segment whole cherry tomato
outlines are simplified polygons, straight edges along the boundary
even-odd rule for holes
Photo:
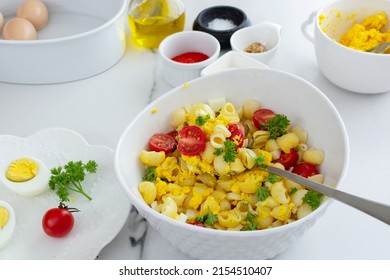
[[[44,214],[42,221],[42,226],[45,233],[50,236],[58,238],[66,236],[72,229],[74,225],[74,218],[72,212],[77,212],[78,210],[74,208],[69,208],[62,203],[60,203],[59,207],[50,209]]]

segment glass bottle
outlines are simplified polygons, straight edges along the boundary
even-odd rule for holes
[[[181,0],[131,0],[129,5],[128,20],[131,33],[136,43],[141,46],[148,48],[157,48],[162,40],[169,35],[183,30],[185,21],[185,7]]]

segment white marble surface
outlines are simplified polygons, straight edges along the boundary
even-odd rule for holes
[[[146,104],[171,88],[163,79],[156,51],[147,50],[134,46],[130,41],[125,55],[115,66],[100,75],[79,81],[53,85],[20,85],[0,83],[0,133],[16,135],[23,137],[43,128],[55,126],[69,128],[81,133],[89,143],[109,146],[114,148],[122,132],[127,125]],[[333,85],[322,75],[316,62],[313,45],[305,39],[301,32],[301,25],[308,17],[310,13],[333,1],[292,0],[243,0],[239,1],[229,0],[184,0],[187,12],[186,29],[191,29],[194,18],[204,8],[220,4],[237,6],[244,10],[253,24],[265,21],[272,21],[282,26],[282,40],[280,48],[274,58],[268,65],[273,68],[284,70],[295,74],[311,82],[325,93],[338,109],[344,121],[350,138],[351,154],[349,167],[343,190],[360,196],[390,204],[389,155],[390,131],[389,127],[390,111],[390,93],[369,96],[348,92]],[[317,224],[287,251],[277,257],[277,259],[390,259],[390,227],[354,209],[334,201]],[[119,235],[102,250],[97,259],[189,259],[167,243],[133,210]],[[0,67],[12,67],[12,65],[4,65],[0,63]]]

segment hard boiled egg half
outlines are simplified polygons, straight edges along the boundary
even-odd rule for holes
[[[15,227],[16,222],[15,213],[11,205],[4,201],[0,201],[0,250],[5,247],[11,238],[13,234]]]
[[[36,158],[30,157],[22,157],[2,165],[0,171],[0,179],[1,185],[6,187],[13,192],[25,196],[32,196],[37,195],[42,193],[48,189],[48,183],[50,179],[50,171],[44,162]]]

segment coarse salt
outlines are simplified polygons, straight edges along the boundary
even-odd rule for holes
[[[215,30],[227,30],[235,28],[236,26],[233,21],[226,19],[216,18],[209,22],[208,24],[208,28]]]

